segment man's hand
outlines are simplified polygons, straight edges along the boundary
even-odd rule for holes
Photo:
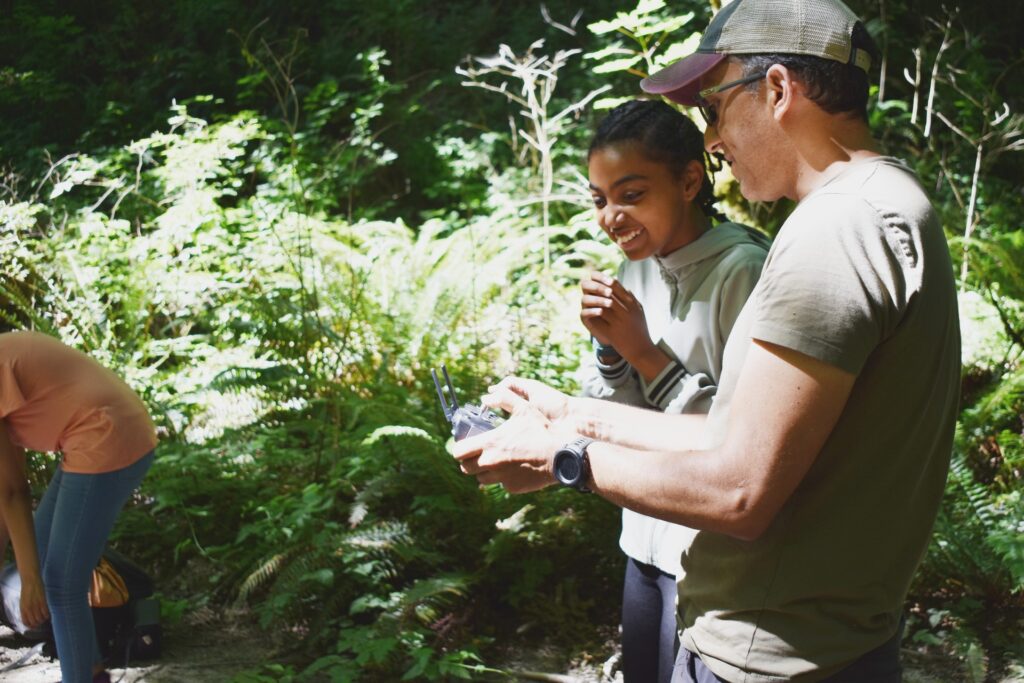
[[[614,278],[602,273],[595,272],[581,282],[583,292],[580,317],[582,323],[601,344],[613,346],[628,362],[633,363],[635,359],[649,352],[655,346],[649,335],[643,307],[633,294]]]
[[[570,397],[563,393],[536,380],[510,376],[505,378],[498,384],[490,388],[489,393],[482,397],[481,402],[489,408],[503,410],[514,415],[516,411],[525,409],[524,403],[537,410],[550,421],[555,422],[564,419],[569,413]]]
[[[511,417],[496,429],[454,443],[453,453],[465,473],[476,476],[481,484],[500,483],[511,493],[522,493],[538,490],[554,483],[551,464],[554,454],[563,445],[577,437],[576,433],[550,418],[548,414],[565,415],[567,396],[538,382],[507,377],[484,398],[484,404],[511,412]]]

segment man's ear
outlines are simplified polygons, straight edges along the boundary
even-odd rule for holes
[[[704,179],[705,173],[703,164],[699,161],[695,160],[691,160],[685,166],[680,176],[679,182],[681,195],[687,201],[694,201],[702,186]]]
[[[798,96],[799,83],[794,80],[792,72],[784,66],[779,64],[774,64],[767,70],[765,78],[767,100],[772,109],[774,118],[779,121],[792,109]]]

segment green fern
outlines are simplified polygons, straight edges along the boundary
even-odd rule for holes
[[[299,375],[297,369],[284,363],[280,363],[263,367],[235,367],[227,369],[217,374],[209,384],[209,388],[224,393],[239,393],[254,389],[265,389],[280,386],[288,382],[294,381]]]
[[[982,525],[980,530],[985,536],[997,530],[997,523],[992,511],[991,493],[985,486],[976,480],[973,473],[966,463],[965,459],[961,453],[955,453],[951,459],[949,479],[964,495],[969,506],[969,513]]]
[[[285,553],[277,553],[266,560],[245,578],[238,590],[238,600],[243,601],[249,597],[259,588],[273,579],[278,573],[282,565],[288,561],[288,555]]]

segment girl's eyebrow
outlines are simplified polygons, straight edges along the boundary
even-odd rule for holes
[[[648,177],[641,174],[628,174],[618,179],[612,183],[611,188],[614,188],[624,183],[636,180],[646,180]],[[589,183],[590,189],[600,191],[600,189],[592,183]]]

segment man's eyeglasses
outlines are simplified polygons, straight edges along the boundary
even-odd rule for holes
[[[761,72],[737,80],[700,90],[696,99],[698,109],[707,126],[714,126],[717,124],[718,116],[717,108],[708,102],[706,98],[713,94],[719,93],[734,87],[754,82],[764,78],[767,72]]]

